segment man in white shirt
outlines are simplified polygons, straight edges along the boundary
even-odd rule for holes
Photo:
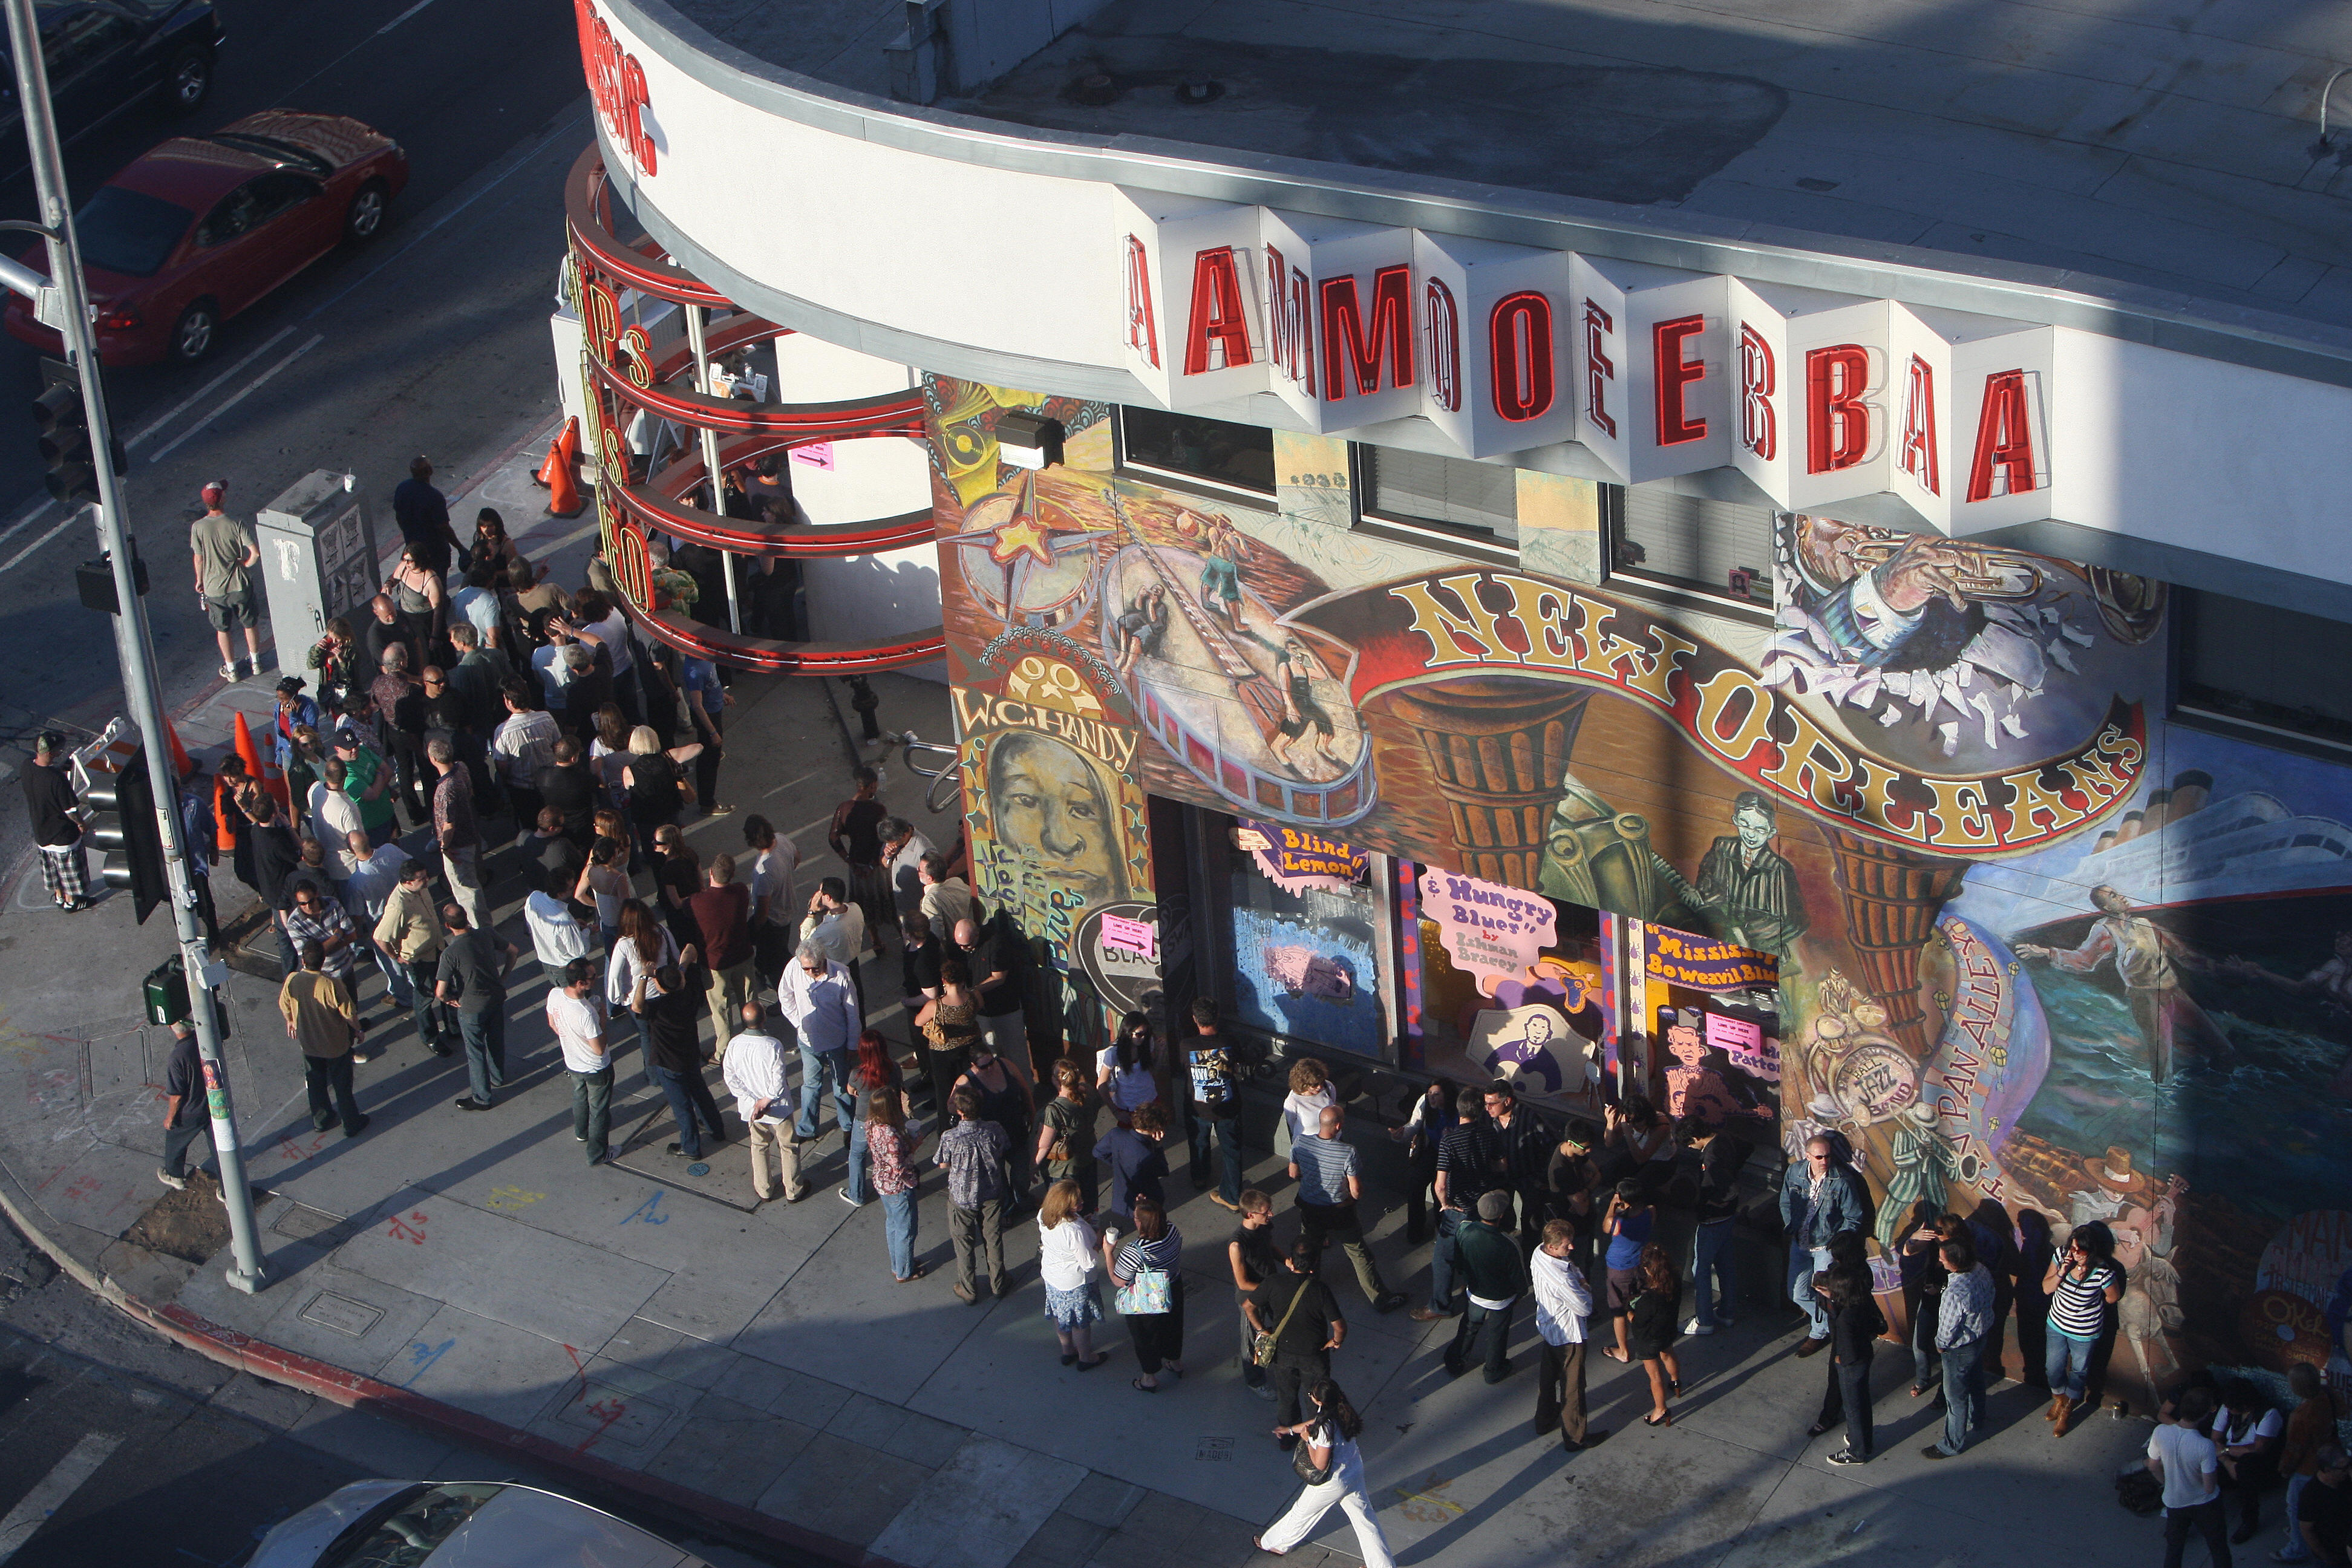
[[[829,957],[823,945],[814,939],[803,941],[793,962],[787,965],[779,984],[779,1006],[798,1038],[803,1077],[797,1133],[807,1141],[821,1137],[817,1118],[826,1081],[830,1078],[837,1106],[838,1121],[845,1141],[849,1138],[856,1112],[848,1079],[850,1058],[863,1026],[860,1007],[848,971]]]
[[[921,911],[924,889],[919,872],[920,860],[933,852],[931,845],[904,818],[893,816],[883,818],[877,827],[880,840],[883,875],[892,893],[895,917]]]
[[[1537,1388],[1536,1426],[1540,1436],[1558,1426],[1566,1450],[1572,1453],[1602,1441],[1608,1432],[1586,1426],[1586,1323],[1593,1306],[1589,1287],[1572,1257],[1575,1231],[1571,1221],[1555,1218],[1546,1223],[1539,1246],[1528,1260],[1538,1329],[1543,1342]]]
[[[799,925],[801,942],[815,942],[834,963],[853,972],[866,945],[866,929],[864,910],[848,900],[846,884],[841,878],[828,877],[820,880]]]
[[[924,856],[918,865],[918,874],[923,889],[919,910],[927,918],[935,937],[943,942],[950,937],[958,921],[975,918],[975,900],[971,889],[962,879],[947,876],[946,858],[935,852]]]
[[[763,1202],[776,1198],[779,1180],[785,1202],[797,1203],[809,1190],[799,1176],[799,1158],[788,1086],[785,1042],[766,1031],[763,1009],[755,998],[745,1002],[740,1008],[741,1028],[727,1045],[722,1064],[723,1080],[737,1102],[738,1112],[746,1127],[754,1193]],[[777,1170],[772,1178],[768,1158],[770,1150],[774,1153]]]
[[[551,977],[562,973],[573,961],[589,957],[597,931],[593,922],[578,920],[568,902],[541,889],[527,895],[524,910],[537,960]]]
[[[495,769],[512,799],[516,822],[520,827],[535,822],[543,803],[535,784],[539,772],[551,763],[553,746],[562,734],[554,716],[530,706],[530,687],[515,683],[502,694],[507,715],[494,733],[489,748]]]
[[[2173,1421],[2159,1423],[2147,1444],[2146,1465],[2163,1483],[2167,1568],[2180,1568],[2189,1533],[2193,1529],[2204,1536],[2215,1568],[2230,1568],[2231,1562],[2226,1519],[2219,1481],[2220,1458],[2215,1443],[2200,1430],[2217,1405],[2211,1389],[2191,1385],[2181,1394]]]
[[[347,769],[340,758],[329,758],[320,770],[320,779],[310,785],[307,805],[312,822],[312,835],[326,849],[325,867],[330,877],[339,887],[349,879],[354,867],[346,847],[350,833],[365,829],[360,808],[346,791]]]
[[[372,937],[409,856],[394,840],[371,847],[365,829],[354,829],[343,837],[351,870],[341,888],[345,903],[361,932],[369,933],[365,944],[386,982],[387,993],[398,1009],[414,1007],[413,991],[404,967]]]
[[[588,1145],[588,1163],[593,1166],[604,1163],[609,1155],[610,1104],[613,1074],[605,1041],[605,1019],[603,1000],[596,994],[594,966],[589,959],[582,958],[572,961],[562,972],[562,984],[550,989],[544,1007],[549,1026],[560,1043],[565,1065],[572,1081],[575,1138]]]

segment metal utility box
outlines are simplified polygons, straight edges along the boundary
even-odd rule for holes
[[[352,476],[315,469],[291,486],[256,517],[256,532],[280,671],[300,673],[307,651],[322,635],[329,620],[344,616],[357,628],[364,618],[366,603],[380,590],[379,555],[370,511]]]

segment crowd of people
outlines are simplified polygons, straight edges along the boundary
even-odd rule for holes
[[[740,853],[699,854],[681,831],[689,813],[717,816],[729,694],[716,668],[637,637],[607,591],[554,587],[485,508],[462,541],[422,458],[394,499],[405,543],[362,626],[337,621],[279,682],[262,774],[233,756],[185,780],[181,805],[202,873],[224,863],[268,909],[286,964],[279,1009],[305,1063],[313,1125],[363,1132],[352,1072],[379,1048],[355,997],[369,967],[426,1051],[467,1059],[466,1111],[490,1111],[507,1085],[508,991],[525,951],[499,932],[485,890],[510,870],[529,888],[522,912],[589,1164],[611,1160],[611,1107],[628,1042],[677,1126],[666,1155],[688,1163],[740,1135],[758,1201],[803,1202],[823,1140],[843,1135],[843,1203],[883,1205],[885,1265],[900,1284],[922,1279],[915,1194],[926,1170],[943,1172],[956,1300],[1007,1296],[1006,1227],[1034,1212],[1044,1304],[1065,1367],[1100,1368],[1107,1285],[1136,1358],[1131,1389],[1155,1396],[1186,1376],[1185,1237],[1171,1215],[1169,1140],[1182,1121],[1192,1189],[1234,1216],[1222,1253],[1235,1294],[1229,1345],[1304,1486],[1258,1544],[1271,1553],[1297,1545],[1333,1505],[1347,1510],[1368,1563],[1390,1562],[1355,1443],[1363,1421],[1333,1375],[1349,1328],[1327,1258],[1336,1247],[1371,1312],[1453,1324],[1443,1369],[1502,1384],[1523,1299],[1538,1334],[1534,1429],[1574,1453],[1608,1436],[1586,1418],[1586,1345],[1645,1374],[1648,1426],[1670,1426],[1686,1383],[1678,1346],[1733,1324],[1732,1258],[1752,1149],[1737,1133],[1622,1094],[1596,1124],[1553,1120],[1503,1080],[1418,1088],[1387,1135],[1403,1144],[1405,1241],[1432,1246],[1426,1300],[1395,1289],[1370,1237],[1368,1170],[1331,1069],[1312,1056],[1290,1058],[1276,1137],[1291,1215],[1244,1175],[1240,1098],[1254,1058],[1204,998],[1171,1021],[1128,1014],[1094,1058],[1033,1058],[1024,1005],[1034,958],[1021,931],[974,898],[961,841],[939,848],[881,802],[876,773],[861,767],[824,832],[843,872],[803,880],[799,847],[758,815],[742,818]],[[1960,1216],[1923,1200],[1889,1232],[1836,1135],[1818,1134],[1777,1187],[1799,1357],[1827,1356],[1816,1436],[1844,1427],[1832,1466],[1876,1458],[1873,1360],[1891,1342],[1910,1357],[1909,1396],[1942,1412],[1927,1459],[1955,1457],[1980,1436],[2009,1322],[2056,1437],[2093,1411],[2125,1281],[2107,1227],[1993,1209]],[[2284,1481],[2290,1537],[2276,1560],[2346,1563],[2347,1474],[2327,1391],[2305,1376],[2291,1416],[2246,1384],[2187,1385],[2166,1408],[2147,1457],[2168,1508],[2168,1563],[2201,1531],[2220,1564],[2257,1531],[2261,1496]],[[232,679],[249,539],[211,484],[191,551]],[[46,751],[27,786],[52,894],[71,909],[88,897],[50,839],[71,811]],[[184,1027],[171,1069],[163,1183],[182,1187],[203,1114]],[[881,960],[894,955],[908,1035],[904,1052],[867,1022],[888,999]],[[1901,1289],[1900,1333],[1880,1304],[1890,1260]],[[1869,1237],[1894,1237],[1874,1275]]]

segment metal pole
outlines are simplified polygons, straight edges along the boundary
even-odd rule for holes
[[[695,362],[696,388],[707,395],[716,395],[711,365],[707,349],[707,310],[702,306],[685,305],[689,346]],[[710,489],[712,512],[724,513],[724,499],[718,433],[707,424],[699,427],[701,447]],[[722,570],[727,591],[730,630],[739,636],[742,630],[734,556],[732,552],[721,552]]]
[[[247,1185],[230,1090],[212,1005],[210,955],[195,910],[179,808],[179,785],[158,694],[152,640],[142,601],[136,592],[121,484],[113,468],[111,428],[103,393],[86,283],[79,256],[33,0],[4,0],[42,222],[51,232],[47,241],[51,278],[63,295],[66,352],[81,379],[97,488],[100,542],[110,559],[120,612],[116,631],[127,703],[143,742],[169,881],[175,934],[188,979],[194,1030],[204,1065],[213,1135],[231,1228],[234,1262],[226,1273],[229,1285],[250,1294],[266,1282],[250,1191]]]

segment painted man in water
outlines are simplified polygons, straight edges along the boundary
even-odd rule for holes
[[[2168,1082],[2181,1047],[2196,1051],[2206,1068],[2220,1070],[2235,1065],[2235,1054],[2224,1034],[2179,984],[2179,967],[2206,968],[2205,961],[2173,934],[2135,912],[2129,900],[2113,887],[2103,885],[2091,889],[2091,901],[2102,912],[2079,947],[2066,952],[2034,943],[2019,943],[2014,952],[2027,961],[2046,961],[2070,973],[2091,973],[2106,963],[2113,965],[2147,1057],[2154,1082]]]

